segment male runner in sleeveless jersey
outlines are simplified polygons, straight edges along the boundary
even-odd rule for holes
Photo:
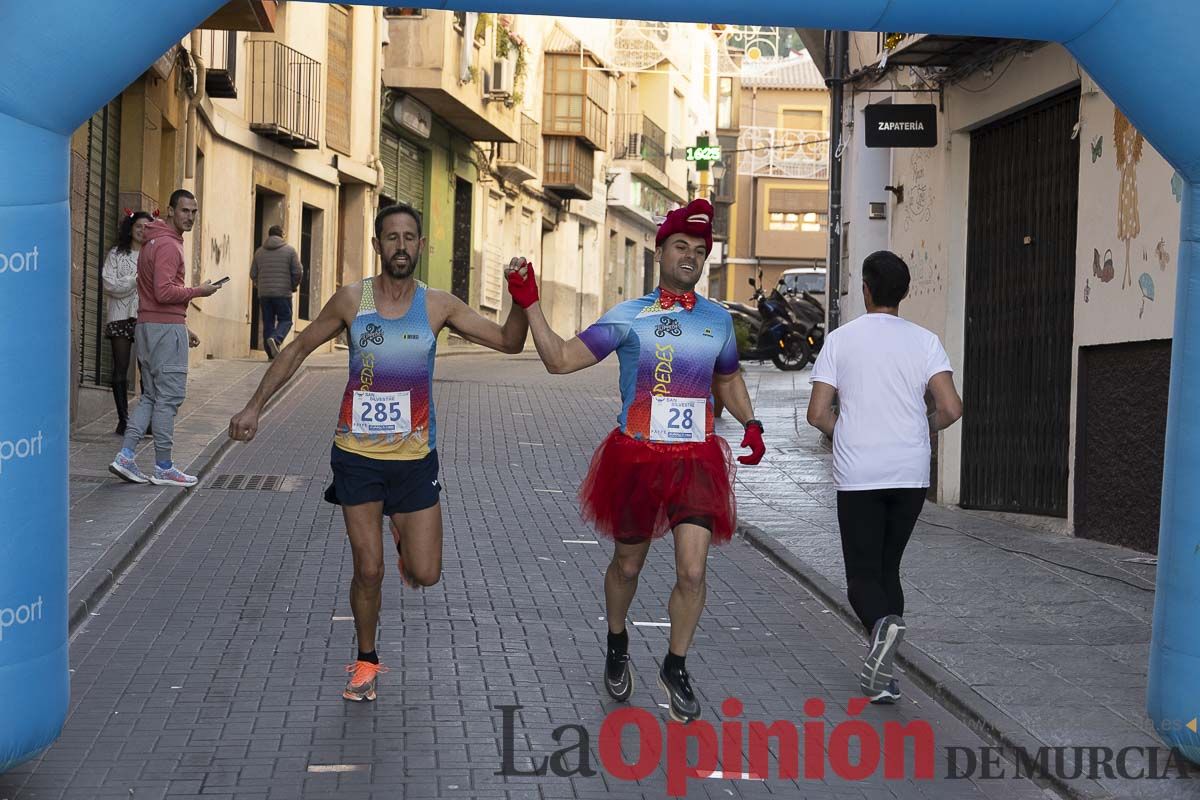
[[[615,553],[604,578],[609,636],[604,683],[611,697],[623,702],[633,689],[625,622],[652,539],[674,532],[677,579],[669,600],[670,642],[658,679],[667,696],[671,718],[687,723],[701,715],[684,660],[706,600],[706,559],[711,541],[728,542],[735,528],[734,469],[728,444],[713,431],[713,393],[746,428],[742,445],[753,452],[737,460],[756,465],[764,453],[761,423],[753,419],[752,403],[740,372],[731,317],[721,306],[693,293],[712,243],[712,205],[700,199],[667,215],[656,237],[656,259],[660,264],[660,287],[646,296],[621,303],[568,343],[550,329],[539,303],[532,265],[521,263],[505,272],[514,301],[525,308],[537,350],[550,373],[570,373],[595,364],[616,350],[620,361],[620,384],[623,404],[617,427],[597,449],[579,494],[583,517],[615,542]]]
[[[398,539],[402,576],[409,585],[430,586],[440,580],[443,536],[432,385],[437,336],[447,326],[466,339],[508,354],[522,351],[527,332],[526,315],[514,306],[503,326],[482,317],[452,294],[428,288],[413,277],[425,245],[419,213],[407,204],[387,206],[376,215],[373,247],[383,262],[380,274],[338,290],[311,324],[277,355],[245,409],[230,420],[229,436],[245,442],[255,437],[262,408],[315,348],[347,330],[350,344],[350,374],[342,402],[331,454],[333,481],[324,499],[342,506],[355,567],[350,595],[359,651],[343,696],[352,701],[374,700],[380,664],[374,648],[383,576],[382,518],[389,515]]]

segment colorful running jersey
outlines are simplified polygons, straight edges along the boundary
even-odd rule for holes
[[[437,340],[431,329],[426,306],[426,286],[418,281],[409,311],[398,319],[383,318],[377,310],[374,297],[374,279],[365,279],[358,312],[349,331],[350,373],[341,406],[334,442],[340,449],[372,458],[387,460],[414,460],[426,457],[435,447],[436,422],[432,401],[432,379]]]
[[[714,373],[730,374],[739,368],[735,335],[730,316],[723,307],[699,295],[695,307],[689,312],[676,303],[669,311],[661,309],[657,291],[616,306],[578,336],[599,361],[615,350],[620,361],[620,387],[623,404],[618,421],[621,432],[636,439],[665,443],[701,442],[713,434],[712,378]]]

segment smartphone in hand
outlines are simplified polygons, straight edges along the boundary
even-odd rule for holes
[[[225,276],[213,282],[213,286],[219,287],[223,285],[230,280],[230,276]]]

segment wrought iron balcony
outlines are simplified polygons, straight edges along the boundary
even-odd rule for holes
[[[200,50],[199,55],[205,66],[205,91],[210,97],[225,98],[236,98],[236,71],[237,35],[235,31],[201,30],[200,35]]]
[[[743,127],[737,143],[739,173],[752,176],[829,180],[829,136],[826,132],[817,130],[796,130],[757,126]]]
[[[615,150],[614,157],[618,159],[642,160],[665,173],[666,169],[666,132],[642,113],[625,113],[617,115]]]
[[[310,149],[319,147],[321,109],[320,95],[321,83],[321,63],[275,41],[247,41],[250,84],[250,126],[252,130],[293,149]]]
[[[536,178],[540,170],[540,155],[541,133],[539,122],[522,112],[520,141],[515,143],[500,143],[498,153],[498,171],[504,179],[519,183]]]

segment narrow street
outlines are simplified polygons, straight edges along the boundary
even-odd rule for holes
[[[378,702],[356,706],[340,699],[354,639],[347,596],[352,566],[339,510],[321,499],[329,474],[330,428],[344,379],[342,370],[312,370],[268,415],[256,441],[229,451],[72,639],[72,714],[59,741],[47,753],[0,776],[2,800],[192,797],[217,798],[660,798],[668,795],[668,756],[640,782],[621,780],[606,769],[600,736],[605,715],[616,708],[599,685],[605,628],[601,578],[610,550],[579,523],[574,492],[594,446],[613,424],[618,405],[615,363],[567,377],[549,377],[534,357],[464,356],[439,359],[436,398],[447,532],[443,581],[420,593],[401,588],[389,557],[379,651],[391,671],[382,677]],[[839,617],[740,536],[710,556],[708,607],[688,661],[709,722],[720,732],[721,704],[728,697],[744,703],[739,722],[824,722],[827,742],[857,693],[856,672],[863,645]],[[925,694],[906,683],[904,700],[896,707],[867,707],[859,717],[880,731],[885,721],[928,721],[936,737],[934,780],[915,780],[911,756],[902,780],[885,780],[883,763],[864,781],[841,780],[827,762],[823,778],[801,778],[779,779],[779,750],[773,743],[768,779],[727,778],[723,773],[686,781],[687,797],[922,798],[1036,798],[1044,791],[1022,780],[944,780],[946,747],[979,748],[986,743]],[[636,684],[631,706],[648,711],[667,730],[655,674],[666,645],[666,602],[674,574],[669,542],[653,549],[630,618]],[[213,488],[223,475],[281,475],[275,490]],[[580,740],[582,730],[589,742],[566,752],[545,776],[498,776],[506,759],[521,773]],[[622,738],[627,764],[638,760],[637,728],[628,726]],[[513,738],[506,745],[504,706],[511,706]],[[849,764],[859,762],[859,738],[849,738]]]

